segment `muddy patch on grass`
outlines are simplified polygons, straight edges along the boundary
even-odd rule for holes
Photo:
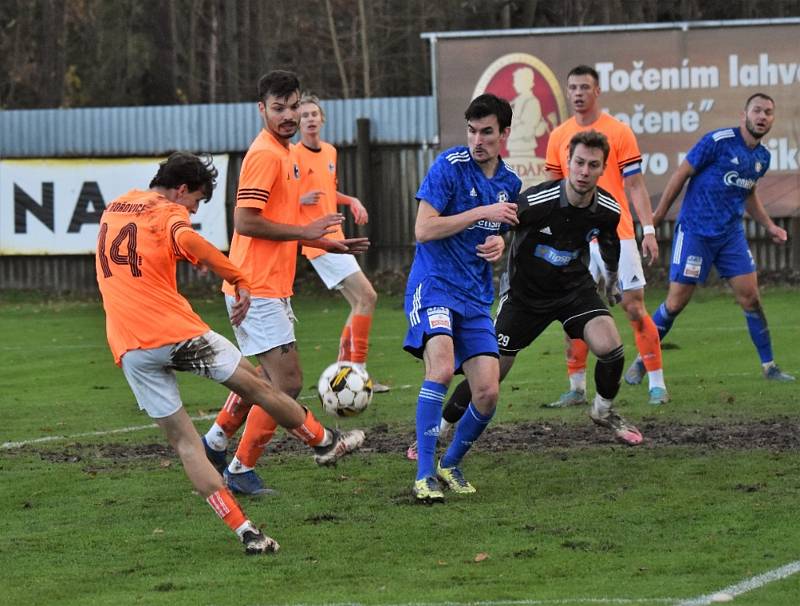
[[[702,451],[727,450],[763,450],[775,452],[787,452],[800,451],[800,421],[786,417],[752,422],[691,425],[644,419],[638,426],[646,439],[637,449],[651,449],[667,447],[692,447]],[[490,426],[476,445],[473,451],[499,453],[509,451],[552,451],[563,454],[567,451],[608,446],[622,448],[630,448],[616,442],[611,432],[588,422],[584,424],[553,422],[523,422]],[[149,459],[163,466],[165,461],[175,458],[175,454],[166,443],[129,444],[123,443],[83,444],[75,441],[60,448],[22,447],[5,453],[37,453],[42,459],[55,463],[72,463],[98,465],[105,461],[111,466]],[[377,425],[366,429],[367,439],[362,449],[363,453],[395,454],[403,456],[408,446],[415,438],[411,429],[382,425]],[[294,438],[279,434],[267,447],[266,454],[309,454],[308,448]],[[237,440],[232,440],[228,453],[234,452]]]

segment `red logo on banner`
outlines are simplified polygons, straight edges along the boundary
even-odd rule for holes
[[[566,104],[556,77],[546,64],[534,56],[523,53],[512,53],[495,60],[483,73],[476,86],[473,97],[489,92],[508,100],[512,106],[513,116],[510,135],[501,154],[523,181],[524,188],[545,180],[545,155],[550,132],[567,117]]]

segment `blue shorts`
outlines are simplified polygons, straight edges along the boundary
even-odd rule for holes
[[[670,271],[670,281],[686,284],[705,283],[712,264],[716,267],[721,278],[729,278],[756,272],[756,267],[743,230],[738,230],[720,237],[706,237],[693,234],[678,223],[673,240],[673,252]]]
[[[489,307],[473,305],[459,305],[461,311],[455,311],[447,307],[439,306],[422,307],[418,299],[406,296],[405,311],[409,327],[404,343],[403,348],[416,357],[422,359],[425,346],[428,339],[435,335],[449,335],[454,342],[455,372],[460,374],[464,361],[482,354],[499,358],[497,339]]]

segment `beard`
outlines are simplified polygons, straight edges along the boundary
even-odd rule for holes
[[[754,139],[759,140],[765,136],[770,130],[771,126],[768,126],[763,133],[759,133],[756,128],[752,121],[746,118],[745,121],[745,128]]]

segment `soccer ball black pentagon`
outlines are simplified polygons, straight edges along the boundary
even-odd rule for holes
[[[365,371],[348,366],[340,366],[335,362],[324,370],[318,382],[318,394],[324,410],[328,413],[337,416],[348,417],[358,415],[368,407],[372,399],[372,380]]]

